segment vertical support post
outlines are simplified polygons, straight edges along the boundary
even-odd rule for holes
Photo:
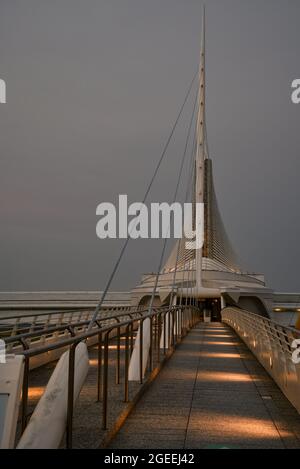
[[[159,364],[160,360],[160,339],[162,331],[162,327],[161,325],[162,323],[161,318],[161,314],[159,314],[158,317],[158,331],[157,348],[157,361]]]
[[[124,392],[124,402],[128,402],[129,392],[128,378],[129,358],[129,325],[126,326],[125,339],[125,373]]]
[[[131,348],[130,354],[132,354],[134,345],[133,336],[134,338],[134,324],[132,321],[131,325],[130,340],[130,350]]]
[[[202,31],[202,36],[199,69],[199,81],[198,104],[198,110],[196,134],[196,172],[195,195],[195,202],[203,204],[204,198],[204,171],[205,149],[205,10],[203,6]],[[200,290],[202,283],[202,248],[196,249],[195,268],[196,291]],[[196,226],[195,228],[199,231],[199,228],[203,229],[203,222],[200,227]],[[196,224],[197,226],[197,219]]]
[[[150,340],[149,357],[149,371],[151,372],[153,368],[153,318],[151,315],[150,320]]]
[[[175,341],[177,345],[178,342],[179,333],[178,328],[178,322],[179,312],[177,308],[176,309],[174,315],[175,313]]]
[[[172,343],[173,343],[172,339],[173,331],[172,331],[174,326],[173,317],[173,311],[171,308],[168,313],[169,317],[167,333],[167,338],[168,346],[171,347],[172,347]]]
[[[116,371],[116,384],[120,384],[120,335],[121,331],[119,326],[117,329],[117,354]]]
[[[166,317],[167,313],[164,314],[163,323],[163,346],[164,356],[166,353]]]
[[[67,417],[66,440],[66,445],[68,449],[72,449],[73,422],[74,397],[74,380],[75,368],[74,370],[75,362],[75,354],[77,343],[73,343],[69,349],[69,356],[68,379],[68,388],[67,411]]]
[[[171,328],[170,323],[171,325],[171,313],[172,312],[168,311],[164,314],[163,325],[163,329],[160,338],[160,347],[163,348],[165,354],[170,345],[171,333]]]
[[[171,314],[172,322],[171,327],[171,345],[174,349],[175,347],[175,311],[176,310],[172,309]]]
[[[102,368],[102,333],[99,333],[98,336],[98,363],[97,382],[97,400],[98,402],[101,401],[101,396]]]
[[[179,340],[181,340],[182,334],[182,307],[180,307],[178,311],[178,332]]]
[[[27,424],[27,414],[28,396],[29,376],[29,357],[25,356],[24,367],[24,372],[22,390],[22,396],[21,417],[21,428],[23,434]]]
[[[140,347],[139,360],[139,364],[140,382],[142,385],[143,381],[143,319],[141,319],[140,324]]]
[[[102,391],[103,399],[103,403],[102,422],[102,426],[103,430],[107,430],[107,414],[108,392],[108,362],[109,340],[109,335],[110,331],[109,331],[105,333],[104,346],[104,358],[103,389],[103,393]]]

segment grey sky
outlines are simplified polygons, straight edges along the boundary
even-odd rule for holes
[[[118,193],[128,193],[131,201],[140,200],[173,123],[197,64],[201,31],[201,0],[0,0],[0,77],[7,82],[7,104],[0,106],[0,254],[1,258],[0,290],[101,289],[105,284],[120,246],[119,241],[101,241],[96,238],[96,205],[103,201],[115,201]],[[300,167],[300,105],[291,104],[291,80],[300,77],[299,39],[300,0],[207,0],[207,120],[210,154],[214,164],[215,184],[220,208],[227,231],[237,251],[251,269],[265,273],[268,285],[278,290],[299,291],[298,268],[300,261],[299,181]],[[159,243],[145,240],[132,243],[113,288],[126,289],[136,284],[141,273],[157,269]],[[183,145],[190,105],[153,191],[152,200],[170,200]]]

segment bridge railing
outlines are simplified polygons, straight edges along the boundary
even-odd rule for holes
[[[284,326],[269,319],[247,311],[231,307],[227,307],[222,310],[222,320],[235,330],[248,347],[271,376],[300,414],[300,363],[297,363],[296,352],[298,346],[296,340],[300,338],[300,331],[294,328]]]
[[[84,312],[82,315],[80,311],[70,312],[70,314],[54,312],[50,313],[34,314],[31,327],[18,321],[20,317],[24,322],[24,316],[17,315],[18,326],[17,331],[14,327],[10,332],[6,331],[2,336],[5,342],[7,353],[17,353],[25,349],[34,348],[42,346],[49,346],[57,341],[61,341],[69,337],[74,337],[86,331],[93,315],[93,311]],[[143,307],[124,307],[108,308],[104,307],[99,311],[98,318],[93,327],[97,329],[112,324],[121,322],[127,319],[134,319],[147,313],[149,311]],[[30,363],[30,369],[36,368],[56,359],[65,351],[62,349],[58,349],[36,356]],[[1,329],[1,320],[0,322],[0,331]]]
[[[45,330],[50,327],[68,324],[69,325],[76,323],[88,321],[93,317],[94,307],[90,307],[90,308],[63,310],[62,311],[56,310],[45,312],[30,310],[20,313],[1,315],[0,320],[0,337],[4,338],[5,337],[13,336],[27,332],[33,332],[37,330]],[[109,316],[122,312],[124,313],[140,309],[140,308],[129,306],[114,306],[116,307],[103,306],[98,314]]]
[[[150,345],[148,361],[148,372],[152,372],[171,351],[187,332],[192,327],[201,319],[202,315],[198,309],[191,306],[154,307],[151,312],[136,314],[132,317],[104,325],[97,322],[92,330],[80,332],[78,335],[48,344],[29,348],[27,344],[28,337],[18,337],[25,350],[18,352],[23,355],[25,360],[21,407],[21,433],[23,433],[28,424],[28,398],[30,361],[42,354],[68,350],[68,380],[67,401],[65,405],[67,410],[66,433],[66,444],[67,448],[72,448],[74,390],[75,362],[75,353],[77,345],[82,342],[86,342],[88,346],[92,344],[97,347],[97,379],[95,385],[95,392],[98,401],[102,401],[102,428],[107,430],[109,405],[108,398],[111,384],[120,385],[123,376],[124,396],[124,402],[129,402],[129,367],[130,359],[134,349],[134,333],[139,327],[142,331],[146,320],[150,323],[149,333],[150,337]],[[139,351],[139,365],[143,363],[144,346],[143,345],[144,336],[143,332],[140,336]],[[114,366],[116,371],[116,379],[113,384],[109,379],[109,367]],[[115,341],[114,356],[110,346],[111,340]],[[140,371],[140,383],[143,383],[142,366]],[[121,348],[121,337],[125,343]],[[8,338],[8,343],[16,338]]]

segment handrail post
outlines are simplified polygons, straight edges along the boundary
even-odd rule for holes
[[[158,332],[157,349],[157,361],[159,364],[160,360],[160,341],[162,329],[161,324],[161,312],[158,316]]]
[[[105,333],[104,346],[104,369],[103,378],[102,407],[103,411],[102,418],[102,426],[103,430],[107,430],[107,413],[108,391],[108,361],[109,339],[109,335],[110,331],[109,331]]]
[[[179,308],[178,317],[178,329],[179,339],[181,342],[182,332],[182,307]]]
[[[151,316],[150,319],[150,340],[149,357],[149,368],[150,372],[152,371],[153,367],[153,316]]]
[[[144,383],[143,382],[143,320],[141,317],[140,324],[140,345],[139,364],[140,380],[140,384]]]
[[[178,339],[178,310],[177,307],[174,313],[175,317],[175,342],[177,345]]]
[[[29,376],[29,357],[25,356],[24,361],[24,370],[22,388],[22,396],[21,417],[21,430],[23,434],[27,424],[27,412],[28,398]],[[28,350],[29,346],[25,339],[20,339],[20,342],[23,347],[24,350]]]
[[[125,340],[125,373],[124,392],[124,402],[128,402],[129,392],[128,383],[128,379],[129,359],[129,326],[130,325],[126,326],[126,330],[125,335],[126,333]]]
[[[167,313],[167,347],[168,351],[171,345],[171,314],[169,310]]]
[[[132,354],[134,346],[134,324],[132,321],[130,331],[130,354]]]
[[[21,430],[23,434],[27,424],[27,412],[28,398],[29,376],[29,357],[25,356],[24,365],[24,372],[22,388],[22,396],[21,417]]]
[[[117,329],[117,355],[116,372],[116,384],[120,384],[120,337],[121,331],[119,326]]]
[[[76,342],[70,346],[69,351],[69,355],[68,378],[68,387],[67,410],[67,417],[66,440],[66,445],[68,449],[72,448],[73,423],[74,396],[74,379],[75,369],[74,371],[75,363],[75,352],[77,344]]]
[[[101,392],[102,372],[102,333],[99,333],[98,336],[98,364],[97,383],[97,400],[98,402],[101,401],[102,397],[101,396]]]
[[[171,322],[171,338],[172,344],[171,344],[174,349],[175,347],[175,316],[175,311],[176,310],[172,309],[171,314],[172,321]]]
[[[163,322],[163,346],[164,356],[166,353],[166,314],[168,313],[164,313]]]
[[[156,348],[157,338],[157,318],[158,316],[156,315],[154,316],[153,317],[153,331],[154,337],[153,342],[153,346],[154,350]]]

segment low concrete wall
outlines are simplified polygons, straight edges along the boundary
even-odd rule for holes
[[[19,449],[55,449],[59,447],[66,428],[67,416],[68,375],[69,359],[69,352],[65,352],[61,357],[48,383],[44,393],[37,405],[23,434],[17,447]],[[75,403],[87,375],[89,365],[89,361],[87,348],[84,343],[79,343],[76,348],[75,355],[74,398]]]

